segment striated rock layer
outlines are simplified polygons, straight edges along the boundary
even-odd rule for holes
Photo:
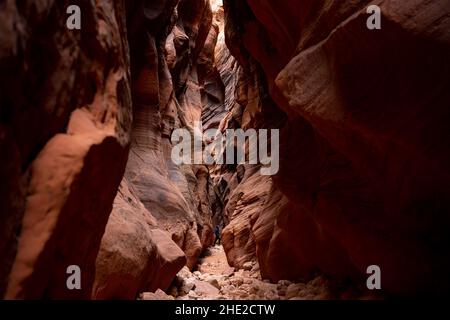
[[[276,187],[265,199],[262,210],[252,227],[242,227],[253,219],[245,218],[231,229],[224,245],[230,252],[256,252],[263,276],[276,280],[307,277],[316,269],[335,276],[365,277],[366,268],[374,263],[382,268],[382,288],[393,294],[442,294],[448,291],[450,281],[448,273],[450,258],[443,244],[448,242],[450,181],[449,168],[449,96],[450,4],[446,1],[376,1],[382,12],[382,29],[372,31],[366,28],[366,7],[375,1],[248,1],[225,0],[226,34],[230,50],[243,66],[254,58],[262,68],[272,97],[289,118],[282,129],[280,173],[273,178]],[[238,240],[249,233],[256,245]]]
[[[215,13],[215,18],[218,22],[220,31],[215,50],[215,66],[225,87],[224,96],[221,109],[216,107],[208,100],[204,107],[202,116],[208,121],[207,127],[216,127],[224,136],[227,129],[279,128],[284,125],[285,115],[275,104],[269,95],[267,84],[262,70],[256,61],[247,54],[242,59],[238,54],[230,52],[236,47],[227,48],[225,35],[228,30],[225,24],[223,7],[219,5]],[[211,165],[210,172],[213,179],[221,210],[221,219],[215,221],[225,226],[222,233],[223,245],[230,265],[241,269],[245,263],[256,259],[256,251],[254,225],[258,220],[268,198],[275,190],[271,176],[261,176],[258,165],[240,164]],[[220,122],[216,124],[208,119],[216,117],[221,118]],[[276,218],[270,216],[269,221],[273,222]],[[248,147],[245,151],[248,160]],[[271,234],[272,230],[267,232]]]
[[[182,127],[193,128],[196,121],[200,121],[202,80],[197,71],[197,62],[202,51],[207,45],[208,32],[214,29],[209,1],[160,1],[158,5],[145,2],[143,11],[139,5],[129,3],[127,10],[131,53],[133,112],[134,117],[129,158],[120,191],[116,197],[112,214],[107,226],[97,261],[97,273],[93,296],[97,299],[119,298],[128,299],[136,298],[139,292],[167,289],[175,275],[185,264],[192,269],[203,250],[212,243],[212,224],[209,197],[208,169],[200,165],[175,165],[171,159],[172,146],[170,137],[173,130]]]

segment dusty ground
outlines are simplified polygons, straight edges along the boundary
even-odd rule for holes
[[[213,275],[229,275],[235,272],[234,267],[230,267],[228,264],[225,253],[222,246],[215,245],[217,246],[212,247],[208,249],[205,255],[200,261],[197,270],[202,273],[205,273]]]
[[[254,262],[245,263],[244,269],[236,271],[228,265],[222,246],[216,246],[209,249],[205,256],[200,262],[196,271],[191,272],[185,267],[178,274],[167,294],[160,290],[155,293],[142,293],[141,299],[150,299],[205,300],[229,299],[238,300],[293,300],[342,299],[358,299],[371,298],[361,294],[358,290],[333,283],[321,275],[306,283],[293,283],[284,279],[276,283],[271,283],[267,280],[261,280],[258,263]]]

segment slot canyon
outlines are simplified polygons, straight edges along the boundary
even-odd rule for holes
[[[270,299],[384,299],[392,297],[445,296],[450,291],[450,179],[450,1],[346,0],[176,0],[24,1],[0,0],[0,297],[7,299]],[[182,128],[194,134],[199,121],[202,130],[279,129],[279,171],[273,175],[262,175],[261,164],[175,164],[172,159],[172,131]],[[69,30],[66,25],[69,5],[80,6],[81,29]],[[380,266],[382,290],[368,290],[368,266]],[[381,8],[381,29],[371,30],[366,26],[370,4]],[[79,266],[82,287],[74,291],[67,288],[68,266]],[[220,244],[216,244],[215,227],[219,226]]]

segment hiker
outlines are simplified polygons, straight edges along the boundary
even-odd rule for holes
[[[220,246],[220,231],[219,226],[216,226],[215,231],[214,229],[215,239],[214,245],[216,245],[217,241]]]

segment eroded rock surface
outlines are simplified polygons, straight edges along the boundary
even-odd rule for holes
[[[124,17],[124,5],[122,1],[104,1],[97,3],[84,3],[82,9],[87,19],[84,23],[84,32],[69,32],[65,26],[66,8],[64,2],[47,2],[25,1],[21,2],[5,1],[0,8],[0,29],[2,42],[0,54],[0,83],[2,92],[0,98],[0,147],[2,156],[0,174],[2,182],[0,200],[0,294],[5,293],[7,298],[88,298],[94,281],[96,257],[100,242],[125,166],[131,126],[131,100],[128,46]],[[80,266],[82,273],[83,290],[69,291],[66,286],[66,267],[74,264]]]
[[[96,263],[96,275],[92,299],[135,299],[139,292],[152,292],[158,289],[166,290],[179,270],[186,264],[186,258],[184,253],[172,240],[167,232],[159,229],[156,220],[137,198],[125,180],[121,183],[118,194],[115,199],[113,210],[109,218]]]
[[[202,81],[197,71],[197,62],[200,54],[208,44],[208,33],[213,30],[211,9],[208,1],[163,1],[158,9],[147,3],[144,12],[141,7],[130,7],[128,12],[132,68],[133,126],[129,156],[122,187],[130,192],[117,194],[111,218],[106,229],[97,263],[98,269],[98,282],[93,296],[100,299],[111,298],[133,299],[141,292],[167,289],[176,273],[186,264],[191,269],[195,266],[202,251],[212,243],[211,205],[209,201],[209,172],[203,165],[175,165],[171,159],[172,145],[170,139],[173,129],[185,127],[192,130],[196,121],[200,121]],[[132,247],[133,255],[125,248],[136,242]],[[129,225],[130,231],[122,230],[124,225]]]
[[[171,160],[170,132],[177,127],[191,127],[200,117],[203,80],[195,71],[200,60],[207,61],[214,52],[214,27],[209,1],[183,1],[163,0],[152,2],[138,1],[108,1],[81,4],[82,30],[69,31],[65,25],[67,16],[65,3],[25,1],[19,5],[12,1],[5,2],[0,9],[2,43],[0,59],[2,95],[1,100],[0,145],[5,165],[1,165],[0,237],[0,257],[3,262],[0,271],[0,293],[9,298],[89,298],[95,281],[92,298],[135,298],[139,292],[167,287],[176,273],[186,262],[192,269],[201,253],[213,240],[209,193],[211,188],[207,169],[201,166],[175,166]],[[77,264],[82,272],[82,290],[69,291],[66,286],[66,267]]]
[[[282,127],[281,171],[273,180],[286,202],[276,206],[273,197],[281,197],[275,191],[265,200],[266,205],[250,232],[255,239],[255,248],[245,248],[246,244],[233,240],[227,245],[252,254],[256,251],[263,275],[275,280],[308,276],[315,267],[337,277],[350,276],[355,279],[365,275],[366,267],[374,263],[381,267],[385,291],[398,294],[441,293],[448,291],[450,280],[447,272],[450,260],[442,244],[448,242],[449,212],[448,200],[449,194],[449,108],[448,71],[450,7],[447,1],[416,1],[412,2],[378,1],[382,12],[382,30],[372,31],[366,28],[366,7],[373,1],[247,1],[225,0],[226,33],[230,51],[244,65],[250,55],[262,67],[272,97],[288,116],[287,124]]]

